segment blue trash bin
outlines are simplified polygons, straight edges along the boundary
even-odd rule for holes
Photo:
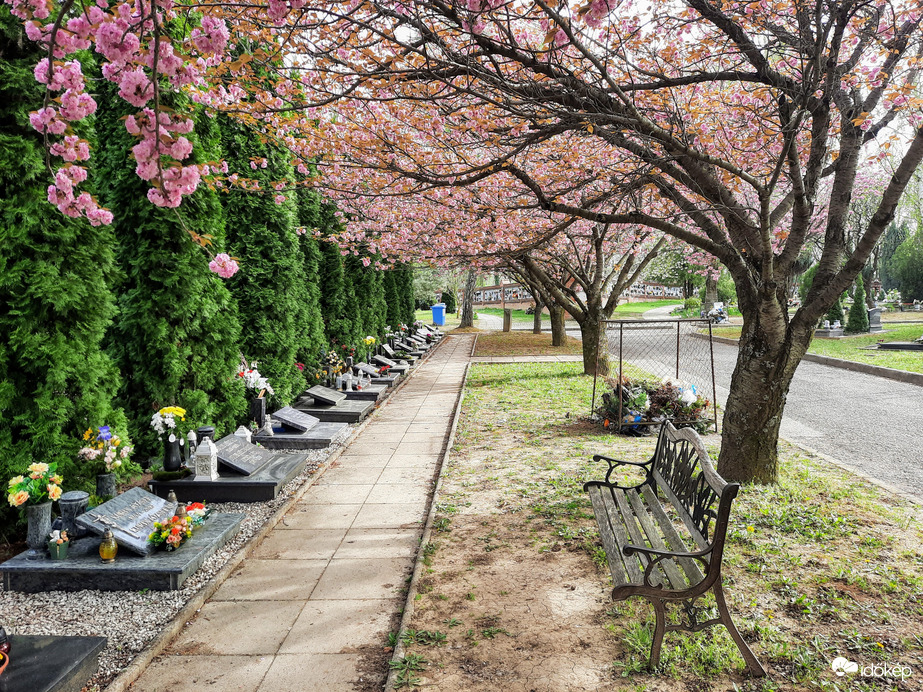
[[[445,326],[445,303],[440,303],[431,306],[433,322],[435,326]]]

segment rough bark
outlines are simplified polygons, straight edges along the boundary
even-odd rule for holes
[[[605,376],[609,374],[609,350],[604,326],[601,318],[588,317],[580,321],[584,370],[584,374]]]
[[[714,307],[714,303],[718,300],[717,283],[717,279],[710,275],[706,277],[705,288],[705,295],[703,303],[703,308],[706,314]]]
[[[476,273],[473,269],[469,269],[467,274],[464,291],[464,298],[462,308],[460,328],[472,328],[474,311],[473,304],[473,297],[476,281]]]
[[[540,299],[536,297],[535,304],[535,310],[533,320],[533,334],[542,334],[542,314],[544,306]]]
[[[726,405],[722,428],[722,442],[718,465],[718,472],[728,481],[758,483],[775,483],[778,475],[777,442],[786,399],[794,373],[810,342],[813,330],[789,325],[781,342],[768,337],[765,331],[745,325],[741,338],[737,362],[732,378],[733,383]]]

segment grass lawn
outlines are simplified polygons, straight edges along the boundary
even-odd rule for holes
[[[424,570],[413,594],[414,610],[407,629],[390,637],[405,642],[403,658],[395,663],[399,686],[448,692],[559,690],[759,691],[827,689],[833,691],[918,690],[923,660],[923,558],[920,508],[784,443],[780,445],[780,484],[744,488],[733,506],[723,573],[732,616],[770,675],[761,681],[743,676],[743,662],[725,629],[719,626],[697,634],[667,633],[660,673],[645,670],[655,614],[643,598],[611,604],[609,575],[583,482],[604,475],[603,464],[590,461],[596,452],[639,462],[650,457],[656,438],[624,438],[608,434],[587,419],[593,379],[580,374],[580,364],[473,365],[469,374],[457,436],[443,471],[432,538],[423,548]],[[907,681],[836,677],[829,663],[838,655],[862,665],[881,664],[914,666]],[[713,433],[703,439],[715,455],[720,438]]]
[[[815,338],[809,348],[809,353],[890,368],[914,372],[923,372],[923,353],[916,351],[889,351],[870,349],[869,347],[880,341],[912,341],[923,335],[923,324],[911,324],[909,325],[896,325],[889,327],[887,332],[878,334],[868,334],[844,337],[840,339],[829,339]],[[713,327],[713,335],[736,339],[740,337],[741,327]]]
[[[508,356],[531,355],[582,355],[582,342],[574,337],[566,337],[566,344],[562,347],[555,347],[551,346],[552,338],[550,333],[534,334],[528,332],[513,331],[508,333],[498,332],[488,332],[479,335],[476,346],[475,356]]]
[[[532,323],[534,320],[534,315],[528,314],[522,309],[513,309],[511,312],[512,319],[516,322],[527,322]],[[477,312],[495,316],[502,317],[504,312],[502,308],[478,308]],[[550,315],[543,313],[542,318],[543,322],[550,322]]]
[[[683,300],[658,300],[656,301],[622,303],[615,309],[611,318],[615,320],[622,319],[640,319],[646,311],[657,308],[669,306],[679,307],[683,304]]]

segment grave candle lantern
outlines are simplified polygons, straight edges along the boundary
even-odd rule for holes
[[[102,563],[114,563],[118,550],[118,545],[111,530],[112,529],[106,529],[99,547],[99,553]]]

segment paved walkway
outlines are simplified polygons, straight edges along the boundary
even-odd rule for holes
[[[383,681],[369,680],[366,666],[381,655],[392,621],[403,608],[406,582],[412,571],[431,493],[450,430],[474,336],[449,337],[414,373],[408,382],[386,402],[338,459],[221,587],[169,648],[153,662],[131,689],[152,692],[210,691],[269,692],[345,692],[358,689],[365,674],[370,689],[381,689]]]

